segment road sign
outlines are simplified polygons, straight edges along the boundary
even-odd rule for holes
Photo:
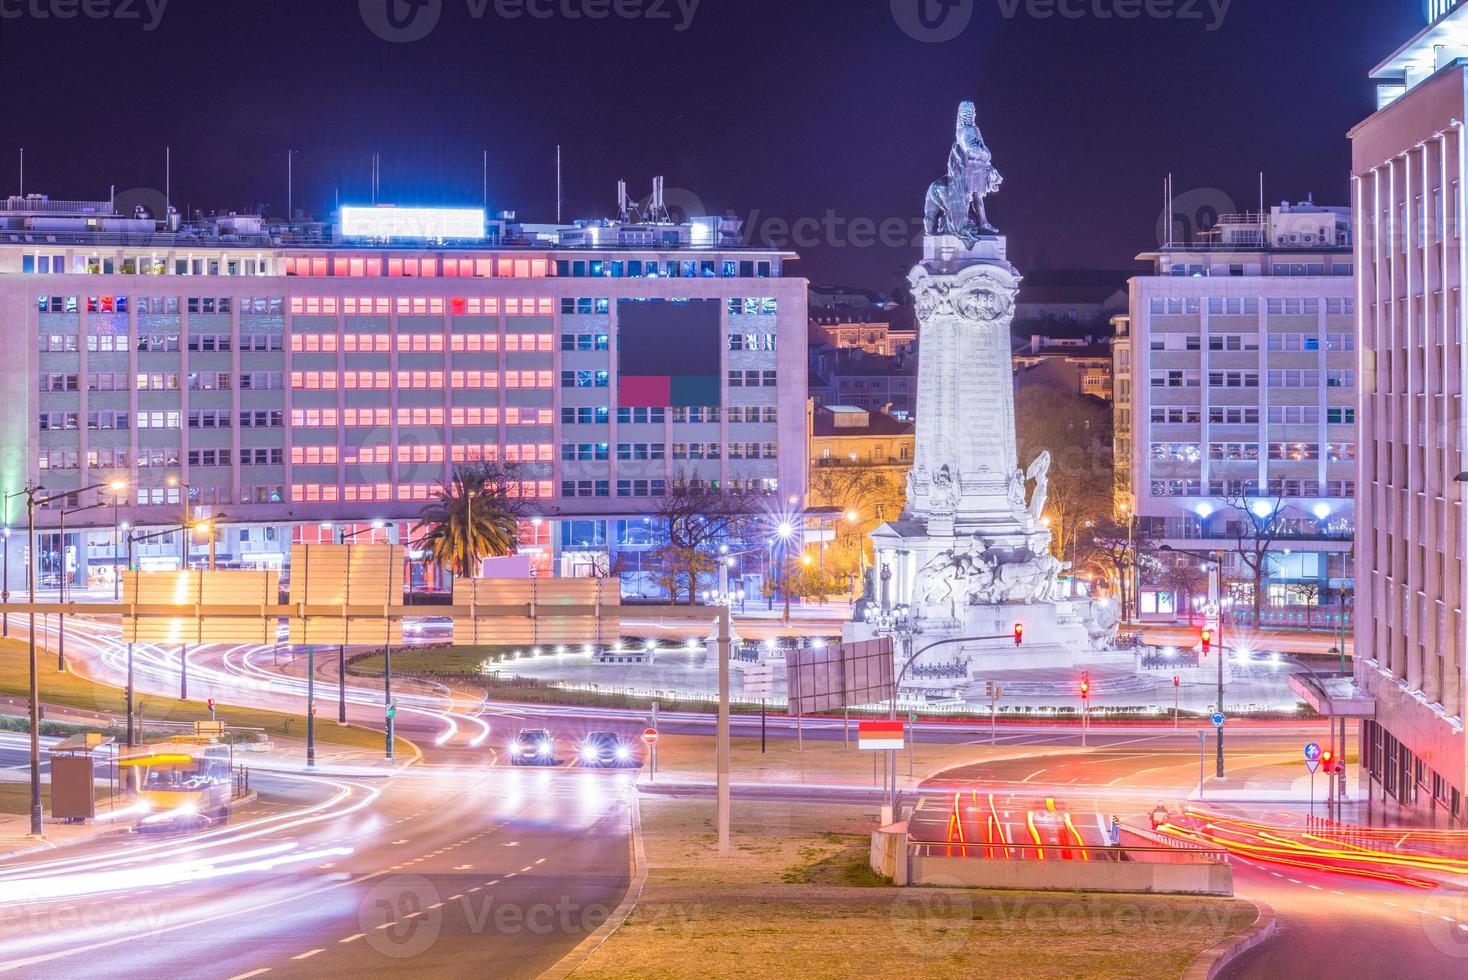
[[[1322,753],[1322,749],[1318,743],[1311,742],[1306,745],[1304,749],[1304,756],[1307,762],[1315,762],[1319,760]]]
[[[771,662],[747,665],[743,671],[743,697],[747,700],[762,700],[774,697],[774,689],[775,679],[774,666]]]
[[[1214,726],[1220,728],[1224,726],[1225,722],[1225,715],[1221,712],[1214,712],[1211,717],[1211,721]]]
[[[397,712],[397,707],[395,703],[391,703],[387,705],[386,712],[386,717],[389,719],[394,719]]]
[[[1174,675],[1172,681],[1175,688],[1180,686],[1181,680],[1180,675]]]
[[[642,740],[646,745],[651,746],[655,744],[658,740],[659,735],[657,729],[653,728],[646,728],[642,734]]]
[[[211,720],[209,721],[196,721],[193,724],[195,737],[222,737],[224,733],[224,721],[219,721]]]
[[[1319,766],[1319,761],[1316,759],[1308,759],[1305,764],[1309,772],[1313,775],[1317,770]]]
[[[904,747],[904,723],[900,721],[859,721],[858,746],[860,750],[897,750]]]

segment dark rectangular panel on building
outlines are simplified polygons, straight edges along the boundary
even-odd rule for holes
[[[722,346],[721,301],[712,299],[666,300],[618,300],[618,405],[626,407],[675,407],[718,406],[722,404],[720,379]]]

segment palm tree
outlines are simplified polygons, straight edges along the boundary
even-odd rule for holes
[[[451,481],[441,485],[431,502],[425,506],[415,529],[428,529],[420,542],[436,564],[450,569],[456,576],[471,577],[482,558],[512,554],[518,549],[519,501],[509,496],[509,483],[503,470],[480,463],[455,467]]]

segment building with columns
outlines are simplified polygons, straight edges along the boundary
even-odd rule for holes
[[[1468,381],[1468,323],[1463,306],[1463,286],[1468,280],[1463,189],[1468,170],[1463,121],[1468,118],[1468,6],[1433,3],[1428,26],[1375,67],[1379,110],[1352,129],[1352,181],[1357,227],[1356,257],[1360,330],[1359,451],[1357,486],[1355,680],[1375,701],[1374,717],[1361,722],[1362,782],[1376,799],[1441,824],[1467,824],[1468,760],[1464,738],[1468,661],[1463,619],[1468,593],[1463,567],[1468,541],[1465,525],[1465,385]]]

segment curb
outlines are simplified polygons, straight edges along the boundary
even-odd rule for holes
[[[640,822],[639,796],[635,786],[630,794],[630,821],[633,845],[631,859],[633,876],[623,900],[604,923],[552,966],[541,974],[538,980],[561,980],[571,974],[587,961],[625,922],[635,908],[643,891],[647,877],[647,864]]]
[[[1226,938],[1203,952],[1193,959],[1182,975],[1181,980],[1213,980],[1236,959],[1271,938],[1277,932],[1278,920],[1272,907],[1261,901],[1251,901],[1259,912],[1254,923],[1242,932]]]

